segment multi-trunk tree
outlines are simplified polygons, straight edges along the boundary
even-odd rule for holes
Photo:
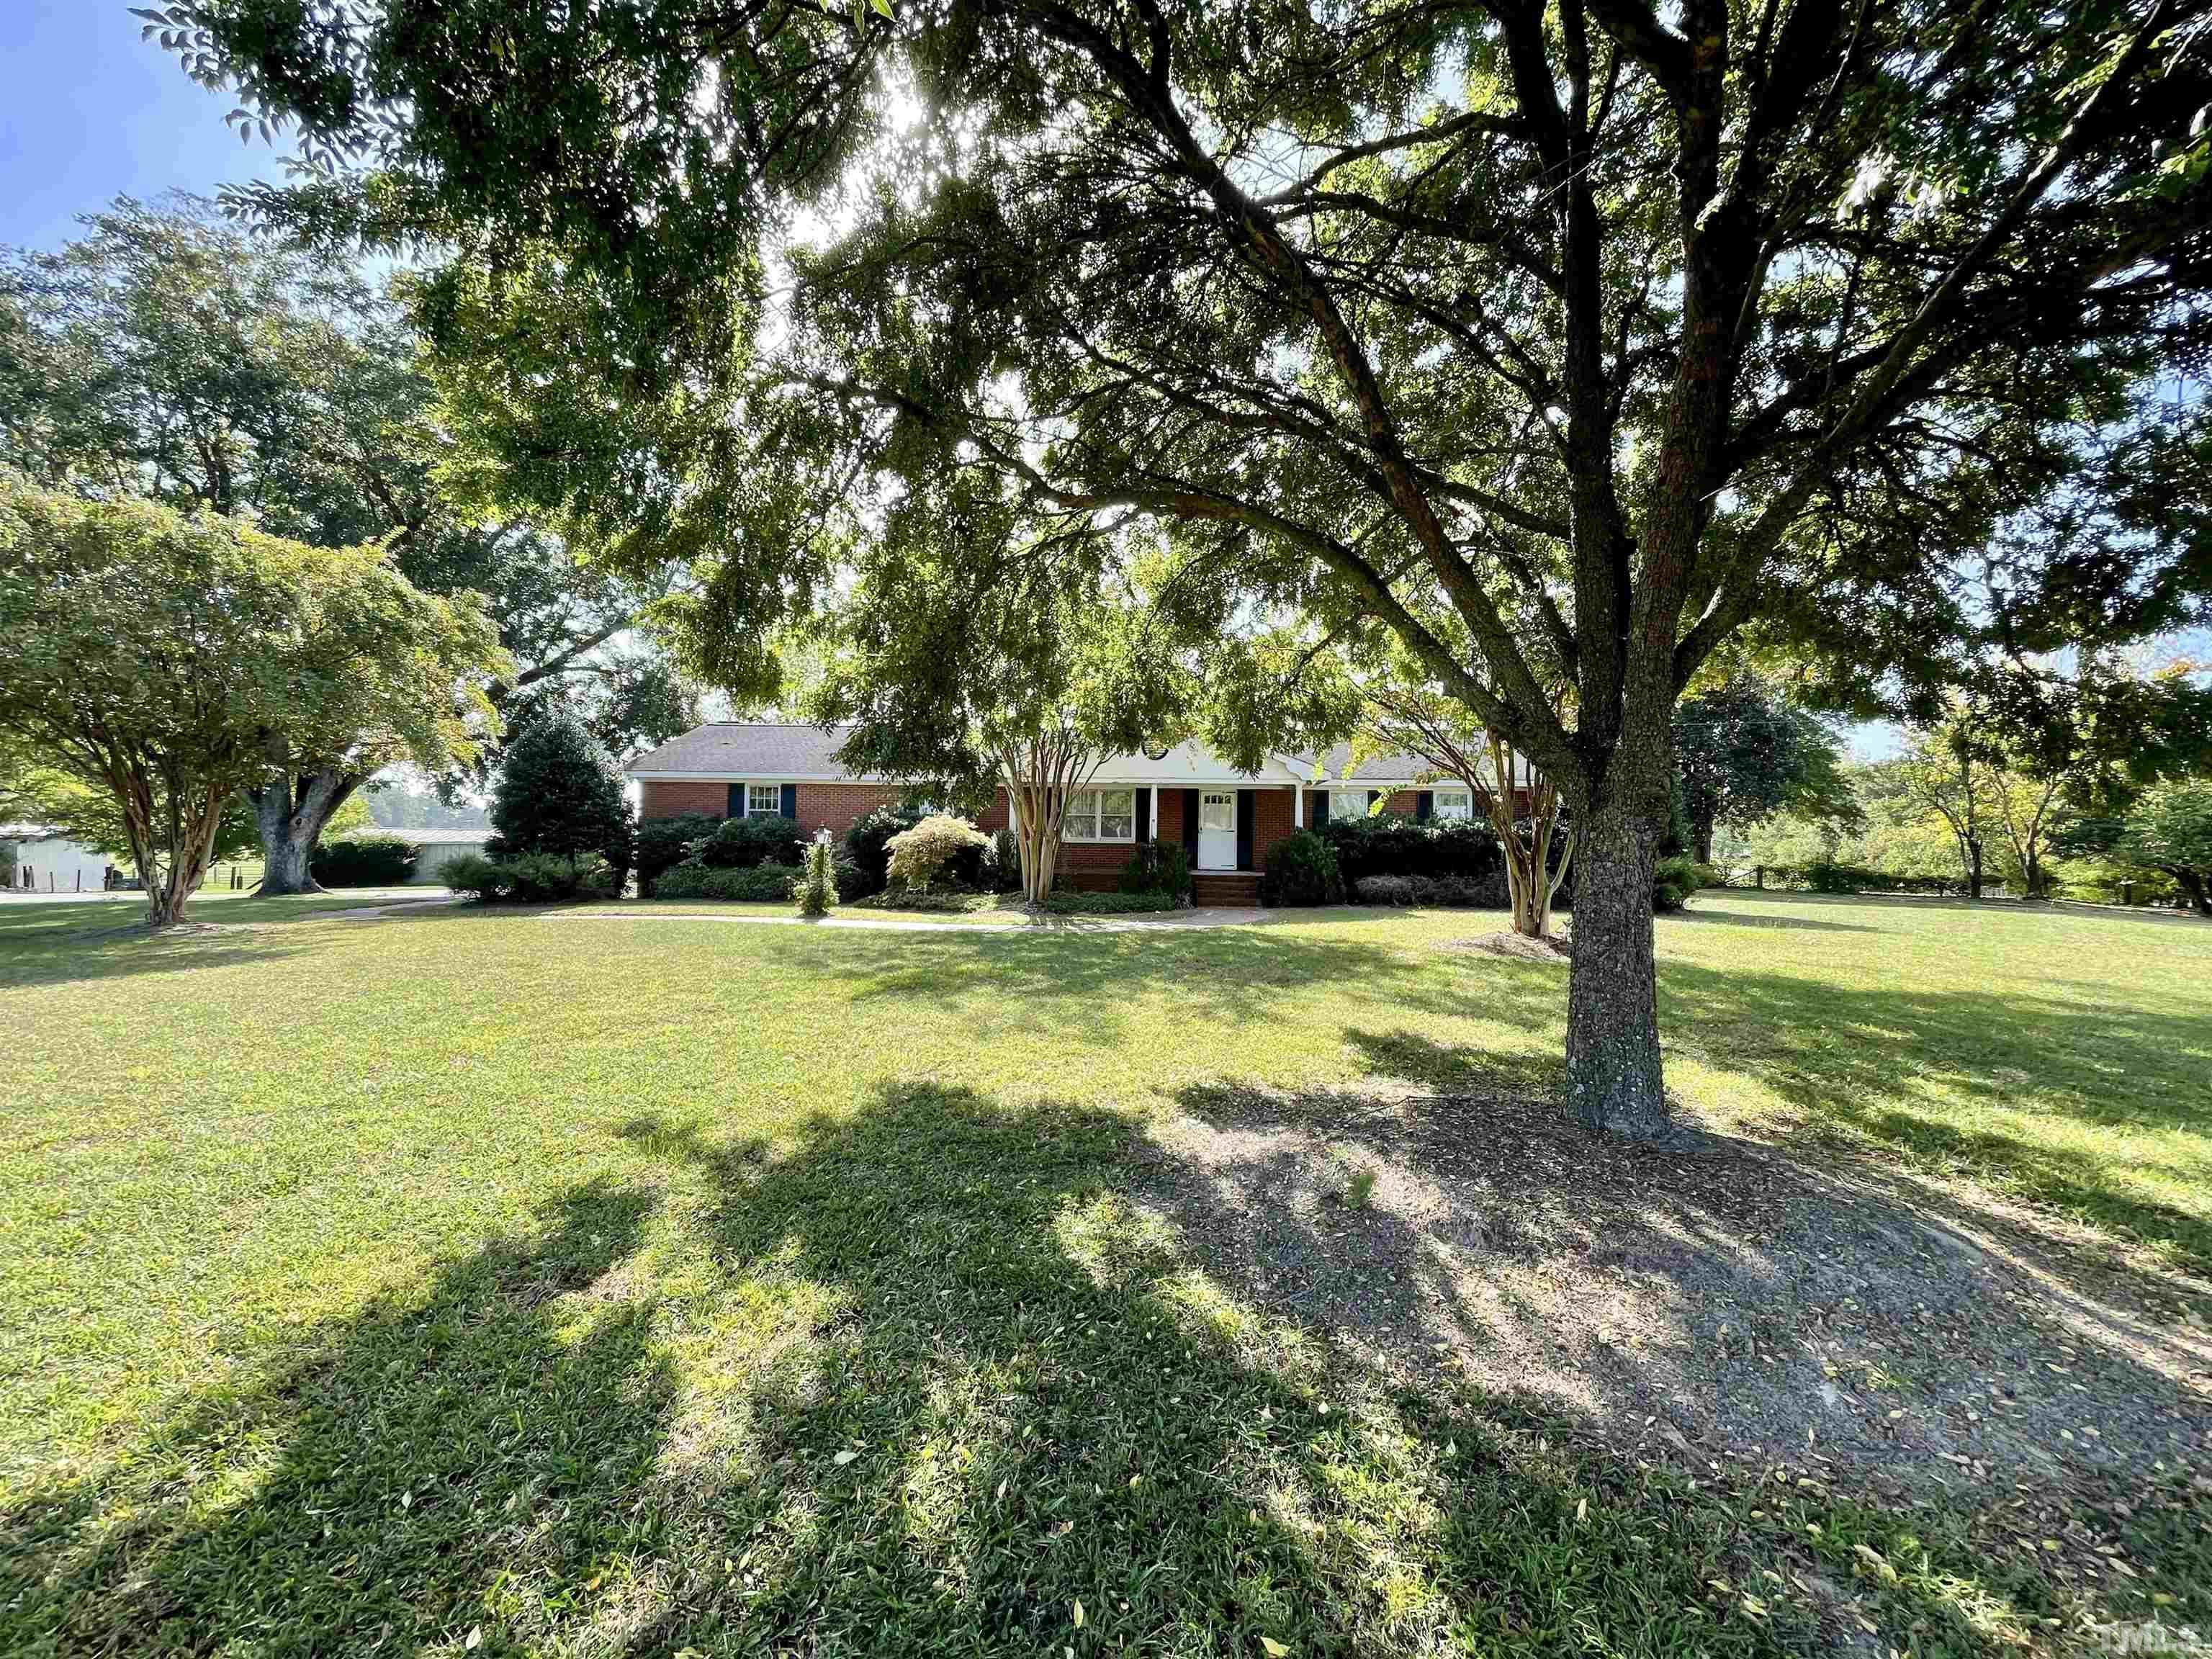
[[[470,761],[496,721],[482,686],[508,666],[478,600],[426,596],[404,581],[380,548],[316,548],[264,534],[238,520],[131,499],[100,502],[28,486],[0,472],[0,720],[40,763],[112,798],[155,927],[178,921],[213,859],[236,797],[264,781],[270,752],[315,755],[370,769],[404,760],[430,769]]]
[[[1463,783],[1498,840],[1508,882],[1509,902],[1514,932],[1535,939],[1548,937],[1554,899],[1571,868],[1575,839],[1572,826],[1562,824],[1560,791],[1553,780],[1514,752],[1502,734],[1481,726],[1461,702],[1437,692],[1417,667],[1400,661],[1397,672],[1372,671],[1356,684],[1358,713],[1351,756],[1355,763],[1370,753],[1413,755],[1425,764],[1430,778]]]
[[[1951,576],[2008,503],[2081,471],[2082,436],[2194,427],[2197,405],[2158,404],[2150,376],[2200,351],[2208,216],[2203,2],[1848,5],[1828,0],[1481,0],[1424,5],[1165,7],[1152,0],[900,0],[884,9],[688,0],[521,19],[501,0],[450,0],[434,30],[396,0],[182,0],[157,12],[193,72],[297,126],[325,178],[253,195],[268,216],[376,238],[435,234],[459,252],[422,311],[448,351],[483,366],[563,355],[558,402],[605,410],[593,430],[564,418],[541,446],[526,414],[505,433],[516,489],[699,552],[703,617],[734,642],[794,602],[839,533],[861,534],[905,485],[954,470],[983,471],[1019,489],[1045,550],[1074,558],[1152,523],[1231,627],[1389,629],[1449,695],[1559,782],[1580,837],[1566,1047],[1571,1108],[1588,1125],[1667,1134],[1649,908],[1654,854],[1668,820],[1674,703],[1715,649],[1747,627],[1814,640],[1879,690],[1978,626]],[[836,234],[777,261],[794,210],[836,192]],[[2138,543],[2088,582],[2152,578],[2182,553]],[[1473,644],[1457,652],[1423,619],[1442,611]]]

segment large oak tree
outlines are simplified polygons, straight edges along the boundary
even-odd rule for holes
[[[861,533],[910,480],[975,467],[1017,483],[1050,546],[1123,536],[1133,517],[1167,526],[1179,566],[1168,608],[1235,659],[1246,633],[1396,636],[1448,694],[1559,781],[1580,838],[1566,1058],[1573,1109],[1589,1125],[1667,1133],[1648,910],[1651,864],[1668,815],[1668,729],[1676,699],[1716,648],[1748,627],[1821,645],[1857,695],[1890,694],[1980,623],[1957,569],[2013,505],[2090,473],[2084,449],[2119,438],[2188,453],[2194,402],[2158,403],[2152,377],[2201,357],[2206,222],[2204,4],[1929,0],[1486,0],[1169,6],[1159,0],[902,0],[881,9],[774,0],[665,0],[522,16],[496,0],[185,0],[150,14],[202,79],[238,86],[251,112],[296,121],[321,177],[258,198],[271,217],[377,238],[437,234],[457,256],[423,312],[448,351],[482,368],[565,354],[557,402],[605,410],[597,430],[533,443],[526,417],[507,434],[517,486],[702,555],[701,625],[744,668],[760,622],[813,591],[838,533]],[[2081,580],[2160,585],[2187,552],[2139,539]],[[831,228],[784,264],[774,255],[798,202]]]

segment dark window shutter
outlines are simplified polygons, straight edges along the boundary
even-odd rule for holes
[[[745,809],[745,784],[739,782],[728,785],[726,817],[738,817],[744,816]]]
[[[1182,790],[1183,814],[1182,833],[1184,845],[1193,867],[1198,863],[1200,791],[1194,788]]]
[[[1238,790],[1237,793],[1237,868],[1241,871],[1254,870],[1255,804],[1254,793],[1251,790]]]
[[[1329,793],[1325,790],[1314,791],[1310,797],[1311,805],[1310,821],[1311,826],[1317,829],[1329,821]]]
[[[1376,790],[1369,790],[1367,793],[1367,804],[1370,813],[1377,802],[1382,798],[1382,792]]]
[[[1415,815],[1418,821],[1425,822],[1431,818],[1433,811],[1433,793],[1430,791],[1419,791],[1415,795]]]
[[[787,783],[781,786],[781,813],[785,818],[796,821],[798,816],[798,788],[795,783]]]
[[[1140,787],[1134,790],[1134,812],[1133,830],[1135,841],[1140,844],[1153,840],[1151,823],[1151,811],[1152,793],[1150,789]]]

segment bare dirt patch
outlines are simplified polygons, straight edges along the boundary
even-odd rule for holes
[[[2212,1430],[2212,1285],[2122,1257],[2093,1236],[1973,1191],[1926,1186],[1830,1152],[1806,1153],[1700,1132],[1663,1152],[1588,1137],[1542,1102],[1381,1091],[1289,1095],[1206,1088],[1152,1127],[1143,1153],[1146,1195],[1215,1272],[1251,1296],[1400,1371],[1446,1366],[1498,1393],[1538,1395],[1623,1450],[1662,1441],[1685,1455],[1753,1464],[1814,1461],[1875,1477],[1876,1485],[2010,1499],[2015,1489],[2112,1491],[2152,1467],[2204,1470]]]
[[[1563,962],[1571,958],[1571,940],[1564,935],[1551,934],[1539,940],[1508,929],[1454,942],[1444,947],[1450,950],[1481,953],[1515,960]]]

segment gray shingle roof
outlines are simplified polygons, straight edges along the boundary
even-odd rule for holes
[[[696,776],[839,781],[875,781],[869,775],[853,773],[833,758],[852,728],[757,722],[716,722],[697,727],[631,761],[627,771],[634,776]],[[1425,764],[1412,756],[1372,758],[1344,776],[1348,746],[1339,744],[1322,756],[1330,782],[1403,784],[1422,770]],[[1313,759],[1310,753],[1285,757],[1265,775],[1270,781],[1287,786],[1293,775],[1302,781],[1312,776]],[[1142,781],[1155,775],[1152,766],[1118,768],[1109,763],[1101,776],[1133,775]],[[1221,769],[1200,744],[1180,745],[1199,761],[1200,773]]]
[[[749,722],[715,722],[699,726],[633,760],[626,769],[637,776],[693,774],[771,778],[846,781],[854,775],[834,759],[834,752],[844,741],[850,728]]]
[[[1346,774],[1344,768],[1350,753],[1349,744],[1337,744],[1320,756],[1326,779],[1333,782],[1406,782],[1427,769],[1427,763],[1413,756],[1383,756],[1370,758]],[[1290,757],[1302,777],[1311,778],[1315,762],[1312,751],[1305,751]]]

